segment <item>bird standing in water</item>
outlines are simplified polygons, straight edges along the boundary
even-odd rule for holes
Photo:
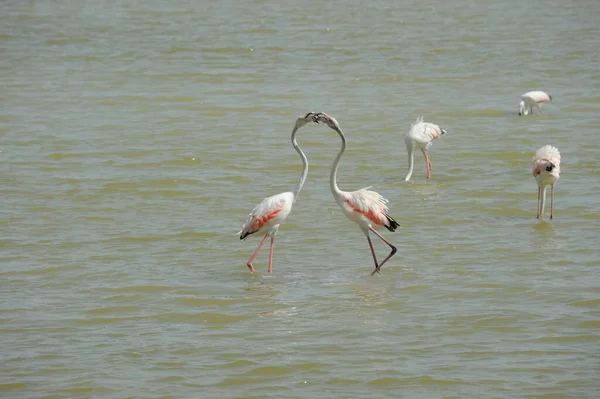
[[[336,119],[324,113],[317,113],[317,121],[327,124],[330,128],[337,132],[342,141],[341,149],[333,163],[330,175],[330,187],[334,198],[346,216],[352,221],[358,224],[367,238],[375,265],[375,269],[371,274],[379,274],[381,267],[396,253],[397,248],[376,231],[373,226],[378,227],[384,227],[393,232],[399,225],[388,213],[387,200],[378,193],[371,190],[367,187],[356,191],[350,192],[343,191],[338,188],[336,175],[339,163],[346,148],[346,139]],[[379,264],[374,249],[369,232],[373,232],[377,236],[391,248],[389,255]]]
[[[550,218],[553,219],[554,186],[560,177],[560,164],[561,158],[559,150],[555,147],[550,145],[545,145],[536,151],[532,163],[532,173],[538,184],[538,199],[537,218],[542,220],[544,210],[546,195],[546,190],[549,185],[551,188]]]
[[[317,122],[315,114],[312,112],[298,118],[291,134],[291,139],[293,147],[299,154],[303,164],[303,168],[298,182],[293,191],[281,193],[273,196],[267,197],[252,210],[242,228],[238,233],[242,240],[248,236],[255,233],[265,233],[264,237],[252,255],[247,264],[250,272],[254,273],[253,263],[259,251],[269,236],[271,237],[268,269],[268,273],[272,273],[273,255],[275,236],[281,223],[288,217],[297,198],[299,193],[305,182],[308,171],[308,160],[296,141],[296,133],[301,127],[310,122]]]
[[[542,91],[532,91],[521,95],[521,101],[519,105],[519,116],[524,115],[528,115],[533,114],[533,109],[537,108],[541,114],[544,103],[552,101],[552,96]]]
[[[413,172],[414,162],[414,151],[417,149],[421,149],[426,161],[426,178],[429,179],[431,175],[432,165],[428,153],[428,148],[432,146],[432,141],[439,138],[442,135],[446,133],[446,130],[441,128],[437,125],[432,123],[423,122],[423,117],[419,117],[412,125],[405,137],[405,143],[408,154],[408,172],[405,178],[405,181],[409,181]]]

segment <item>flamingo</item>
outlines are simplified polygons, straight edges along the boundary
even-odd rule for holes
[[[298,182],[293,191],[281,193],[273,196],[267,197],[252,210],[242,228],[236,235],[239,235],[241,240],[254,233],[265,233],[264,237],[256,249],[247,263],[250,272],[254,273],[253,263],[259,251],[269,236],[271,237],[268,269],[268,273],[272,273],[273,255],[275,236],[281,223],[288,217],[297,198],[299,193],[305,182],[308,171],[308,161],[305,155],[297,143],[296,136],[297,131],[307,123],[312,122],[318,123],[315,114],[311,112],[298,118],[291,134],[291,139],[293,147],[299,154],[303,164],[303,168]]]
[[[538,200],[537,219],[542,219],[546,196],[546,191],[548,184],[551,188],[550,220],[553,216],[554,186],[558,180],[560,175],[560,162],[561,158],[559,150],[555,147],[550,145],[545,145],[536,151],[532,163],[532,173],[538,184]]]
[[[387,205],[388,201],[378,193],[370,190],[371,186],[352,192],[346,192],[339,189],[336,178],[338,166],[342,156],[346,148],[346,139],[336,119],[324,113],[318,113],[316,116],[318,122],[322,122],[338,133],[342,141],[341,149],[334,161],[330,175],[330,187],[334,198],[342,210],[346,217],[360,226],[368,241],[375,265],[375,269],[370,275],[380,274],[380,268],[397,252],[397,248],[376,231],[374,227],[385,227],[390,231],[394,232],[399,225],[388,213],[389,210]],[[389,255],[380,263],[378,263],[369,232],[373,232],[377,236],[391,248]]]
[[[432,165],[428,153],[428,148],[432,146],[432,141],[439,138],[442,135],[446,133],[446,130],[441,128],[437,125],[432,123],[423,122],[423,117],[419,117],[412,125],[405,137],[405,143],[408,153],[409,169],[404,181],[409,181],[413,172],[414,160],[414,149],[421,149],[426,161],[426,176],[428,180],[431,175]]]
[[[521,95],[521,101],[519,105],[519,116],[524,115],[528,115],[533,114],[533,107],[537,108],[541,114],[544,103],[552,101],[552,96],[542,91],[532,91]]]

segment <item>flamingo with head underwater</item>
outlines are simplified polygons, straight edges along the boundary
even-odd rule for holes
[[[255,207],[249,215],[241,230],[237,233],[242,240],[254,233],[265,233],[264,237],[256,249],[247,263],[250,272],[254,273],[253,263],[258,253],[268,237],[271,237],[268,269],[268,273],[272,273],[274,243],[277,232],[280,225],[289,215],[301,189],[305,182],[308,171],[308,160],[296,141],[296,133],[301,127],[310,122],[318,123],[315,114],[311,112],[298,118],[291,134],[291,139],[293,147],[299,154],[303,164],[303,168],[298,182],[293,191],[281,193],[273,196],[267,197]]]
[[[337,184],[337,170],[342,156],[346,148],[346,139],[336,119],[324,113],[318,113],[316,116],[318,121],[326,124],[332,129],[337,132],[341,139],[342,143],[340,151],[334,161],[330,175],[330,187],[334,198],[347,218],[359,225],[366,237],[375,263],[375,268],[371,275],[380,273],[380,268],[396,253],[397,248],[376,231],[374,227],[384,227],[393,232],[400,225],[388,214],[389,210],[387,206],[388,200],[382,197],[379,193],[372,191],[367,187],[356,191],[348,192],[340,190]],[[391,248],[391,252],[384,260],[378,263],[374,248],[371,240],[369,232],[373,232],[377,236]]]
[[[545,145],[536,151],[532,163],[532,173],[538,184],[538,199],[537,218],[542,220],[546,197],[546,192],[547,186],[551,186],[550,220],[553,218],[554,187],[560,176],[560,164],[561,158],[559,150],[555,147],[550,145]]]
[[[429,179],[431,175],[432,165],[428,152],[429,147],[431,147],[433,140],[437,139],[448,131],[435,124],[424,122],[423,117],[419,117],[412,125],[405,137],[405,143],[408,154],[408,172],[405,178],[405,181],[409,181],[413,173],[414,161],[414,152],[417,148],[421,150],[426,160],[426,178]]]
[[[552,96],[542,91],[531,91],[521,95],[521,100],[519,106],[519,116],[524,115],[528,115],[533,114],[533,109],[537,108],[541,114],[544,103],[552,101]]]

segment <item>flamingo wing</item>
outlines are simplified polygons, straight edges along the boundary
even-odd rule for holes
[[[530,99],[538,103],[549,102],[551,99],[550,95],[542,91],[532,91],[522,95],[521,98],[523,100]]]
[[[416,142],[421,144],[425,144],[429,143],[433,140],[439,138],[442,132],[441,128],[437,125],[432,123],[423,122],[423,117],[419,117],[411,126],[411,128],[408,133],[407,137]]]
[[[284,221],[291,212],[293,201],[293,192],[286,192],[266,198],[252,210],[242,228],[237,234],[240,235],[240,239],[244,239],[249,235],[261,231],[266,231]]]
[[[344,197],[344,207],[348,213],[363,218],[376,225],[385,227],[391,231],[393,231],[400,225],[389,215],[388,200],[376,192],[369,190],[370,187],[348,193]]]

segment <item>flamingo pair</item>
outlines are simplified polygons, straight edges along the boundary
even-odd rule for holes
[[[448,132],[436,124],[424,122],[421,116],[411,126],[411,128],[405,137],[405,143],[408,153],[408,172],[404,181],[409,181],[412,175],[414,163],[414,151],[420,149],[425,157],[426,165],[426,177],[428,180],[431,176],[432,164],[427,150],[431,147],[433,140],[437,139],[442,135]],[[535,108],[541,113],[545,102],[552,102],[552,96],[543,91],[531,91],[522,95],[519,107],[519,115],[532,115]]]
[[[310,122],[323,123],[339,134],[342,143],[341,149],[334,161],[330,175],[330,187],[334,198],[344,213],[349,219],[358,224],[366,237],[375,263],[375,268],[371,275],[380,273],[381,267],[396,253],[397,248],[382,236],[375,228],[384,227],[393,232],[399,225],[389,214],[388,201],[378,193],[365,188],[356,191],[348,192],[340,190],[337,184],[337,172],[340,161],[346,148],[346,138],[337,120],[327,114],[311,112],[298,118],[291,135],[292,145],[299,154],[303,164],[303,169],[299,180],[293,191],[279,194],[266,198],[252,210],[239,233],[240,239],[244,239],[248,236],[255,233],[266,233],[247,263],[250,272],[255,272],[253,263],[258,253],[269,236],[271,239],[269,257],[268,273],[272,273],[274,243],[276,234],[280,225],[288,216],[306,179],[308,168],[307,158],[296,142],[296,134],[298,129]],[[390,247],[391,251],[382,261],[378,262],[370,236],[371,231]]]

